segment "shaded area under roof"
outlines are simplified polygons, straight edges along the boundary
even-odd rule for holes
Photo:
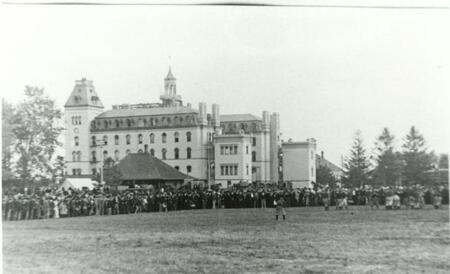
[[[332,172],[343,172],[344,170],[338,166],[324,158],[319,155],[316,154],[316,167],[321,166],[325,166],[329,168]]]
[[[125,181],[132,180],[161,181],[172,181],[195,180],[195,178],[187,175],[181,172],[162,161],[154,157],[147,153],[131,153],[121,160],[117,166],[121,174],[121,179]]]

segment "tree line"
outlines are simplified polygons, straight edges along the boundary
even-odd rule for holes
[[[361,131],[359,130],[355,133],[349,156],[344,159],[344,172],[342,178],[340,178],[341,183],[349,187],[361,187],[366,185],[370,185],[375,187],[388,186],[412,186],[418,184],[424,186],[444,186],[448,185],[448,154],[435,155],[435,152],[429,150],[424,137],[415,126],[411,127],[404,138],[400,149],[396,148],[396,138],[386,126],[376,138],[372,153],[368,153],[364,145]],[[334,176],[329,168],[320,165],[317,169],[317,182],[321,185],[334,185],[339,179]]]

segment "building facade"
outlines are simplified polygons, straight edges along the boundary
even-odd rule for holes
[[[164,81],[164,92],[159,103],[128,104],[116,105],[105,111],[92,81],[84,79],[75,81],[75,86],[65,105],[65,115],[66,137],[65,142],[66,174],[75,176],[94,175],[102,171],[104,159],[110,158],[117,162],[130,153],[148,153],[184,173],[210,184],[217,182],[225,186],[231,181],[233,183],[243,181],[250,182],[254,181],[266,183],[278,181],[278,157],[274,157],[280,148],[279,127],[279,116],[276,112],[271,115],[266,111],[262,111],[262,118],[249,114],[240,114],[220,115],[219,105],[212,104],[211,112],[207,114],[207,104],[202,102],[198,104],[198,109],[194,109],[190,104],[184,105],[181,96],[177,94],[176,79],[170,70]],[[226,155],[224,148],[229,145]]]
[[[289,141],[282,144],[282,160],[283,180],[286,182],[291,182],[294,188],[313,187],[313,182],[316,183],[316,140],[311,138],[304,142],[295,142]]]

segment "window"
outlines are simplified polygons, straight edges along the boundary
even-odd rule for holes
[[[256,137],[253,137],[252,140],[252,146],[256,146]]]
[[[165,160],[166,158],[166,154],[167,152],[165,148],[163,148],[161,152],[162,152],[162,159]]]
[[[108,121],[104,120],[104,127],[105,129],[108,128]]]
[[[148,153],[148,146],[146,143],[144,146],[144,152],[147,153]]]
[[[76,153],[74,150],[72,153],[72,161],[75,162],[76,160]]]
[[[179,171],[179,166],[175,166],[174,168]]]
[[[132,120],[128,119],[126,121],[128,127],[131,127],[131,121]]]
[[[311,168],[311,175],[314,176],[314,168]]]
[[[179,134],[180,133],[176,132],[174,134],[174,142],[177,143],[179,142]]]
[[[150,136],[150,143],[153,144],[154,144],[155,140],[155,138],[153,137],[155,137],[153,133],[151,133]]]
[[[176,148],[174,150],[174,157],[175,159],[179,159],[179,150],[180,149]]]
[[[97,172],[96,168],[93,168],[92,171],[92,175],[96,175],[97,173]]]
[[[191,132],[188,131],[186,134],[186,138],[187,142],[191,142],[192,135]]]
[[[107,145],[108,143],[108,138],[105,134],[103,137],[103,141],[104,145]]]
[[[222,166],[221,167],[220,166],[221,170],[220,174],[223,175],[224,175],[224,168],[226,167]]]
[[[91,154],[92,158],[92,162],[97,162],[96,153],[96,151],[92,151]]]
[[[81,160],[81,151],[78,151],[77,154],[77,161],[80,162]]]
[[[115,120],[115,127],[118,128],[120,127],[120,123],[119,120]]]
[[[190,147],[188,147],[186,151],[187,155],[186,156],[187,159],[191,159],[191,153],[192,151]]]
[[[143,138],[142,134],[139,134],[138,137],[138,144],[142,144],[143,142]]]
[[[115,150],[114,155],[115,161],[119,161],[119,155],[120,157],[119,152],[118,150],[117,150]]]
[[[77,175],[77,170],[76,169],[72,169],[72,173],[73,175]]]
[[[103,160],[106,160],[108,156],[108,152],[106,151],[107,150],[103,151]]]
[[[249,175],[249,167],[250,166],[246,165],[246,175]]]
[[[167,134],[166,133],[162,133],[162,143],[166,143]]]
[[[224,145],[220,147],[221,155],[236,155],[238,152],[238,146],[236,145]]]
[[[131,142],[131,136],[130,135],[126,135],[126,143],[128,146]]]
[[[138,153],[143,153],[143,151],[144,150],[140,149],[139,148]]]
[[[249,146],[247,144],[246,149],[246,154],[249,154]]]
[[[114,138],[115,140],[115,145],[119,145],[119,136],[117,135],[116,134]]]
[[[256,160],[256,151],[252,151],[252,162],[255,162]]]
[[[96,146],[96,137],[94,136],[91,137],[92,146]]]
[[[186,167],[187,173],[190,173],[192,171],[192,167],[189,165]]]
[[[79,137],[77,136],[75,137],[74,138],[74,144],[75,146],[79,146]]]
[[[155,150],[153,149],[150,150],[150,155],[154,157],[155,155]]]

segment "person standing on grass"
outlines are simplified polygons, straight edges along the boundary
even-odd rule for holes
[[[286,212],[284,208],[285,204],[285,200],[282,195],[279,195],[277,199],[276,199],[274,203],[276,207],[276,220],[278,220],[278,216],[281,214],[283,216],[283,220],[287,219],[286,218]]]

